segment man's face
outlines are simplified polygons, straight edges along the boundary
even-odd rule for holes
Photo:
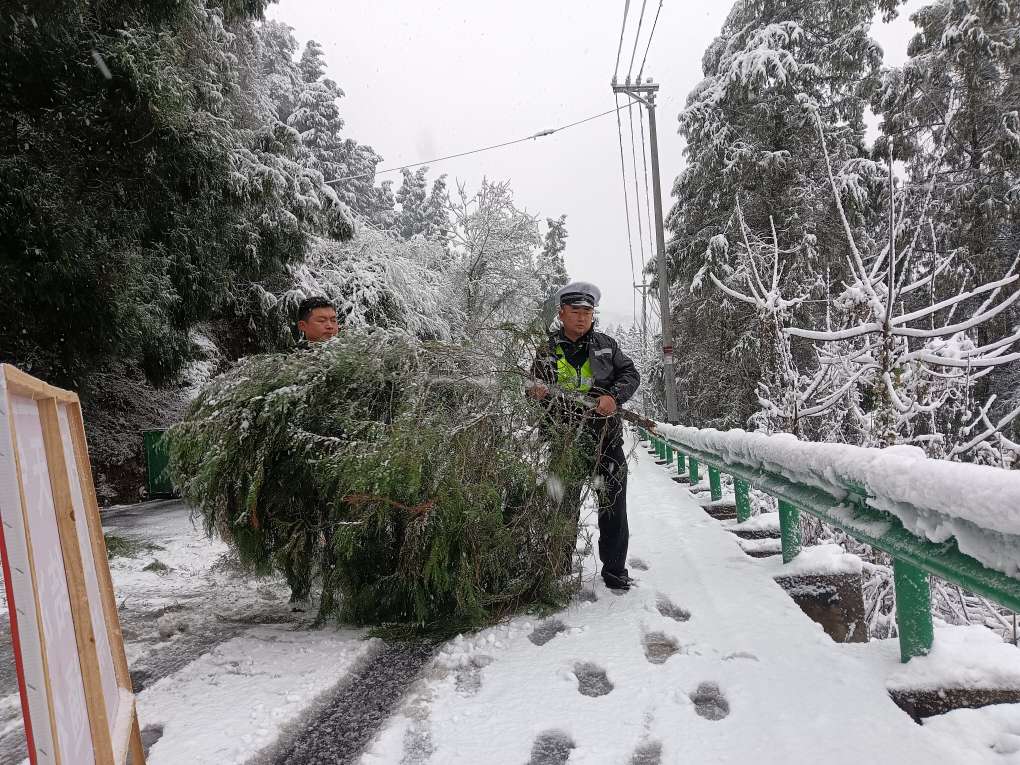
[[[570,335],[578,337],[589,331],[593,326],[594,309],[587,306],[561,305],[559,313],[560,320],[564,327]]]
[[[336,311],[331,307],[320,307],[312,310],[309,315],[307,320],[299,320],[297,325],[299,330],[309,342],[319,342],[328,340],[337,335],[338,327]]]

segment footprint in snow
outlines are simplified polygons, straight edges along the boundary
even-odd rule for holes
[[[697,714],[706,719],[715,721],[724,719],[730,712],[729,704],[716,683],[706,682],[700,684],[697,689],[690,697],[695,707]]]
[[[528,765],[564,765],[568,761],[571,751],[577,746],[572,738],[564,731],[555,729],[543,732],[535,740]]]
[[[628,561],[628,565],[632,568],[642,571],[648,571],[649,567],[647,563],[643,560],[639,558],[632,558]]]
[[[672,656],[680,651],[680,645],[676,638],[669,636],[662,632],[651,632],[645,634],[643,640],[645,656],[650,663],[657,664],[663,664]]]
[[[600,697],[608,694],[614,689],[614,685],[610,682],[604,669],[596,664],[589,662],[580,662],[574,665],[574,673],[578,680],[578,690],[583,695],[591,697]]]
[[[478,693],[481,688],[482,682],[481,670],[493,661],[492,657],[484,654],[476,654],[471,656],[466,667],[458,669],[455,676],[455,687],[458,693],[463,696],[472,696]]]
[[[636,749],[629,762],[629,765],[660,765],[662,760],[662,746],[661,742],[655,741],[649,741],[642,744]]]
[[[149,725],[141,729],[140,734],[142,740],[143,750],[147,755],[150,748],[163,736],[164,730],[164,726],[158,725]]]
[[[691,615],[688,611],[676,605],[665,595],[661,593],[657,595],[656,606],[658,611],[662,616],[670,618],[678,622],[685,622],[689,620]]]
[[[563,622],[558,619],[552,619],[541,622],[529,636],[529,640],[536,646],[543,646],[551,640],[558,634],[565,631],[567,627]]]

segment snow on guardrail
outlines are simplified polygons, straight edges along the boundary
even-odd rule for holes
[[[960,550],[988,567],[1014,577],[1020,576],[1020,472],[997,468],[928,458],[919,447],[895,446],[883,449],[801,441],[791,434],[766,435],[737,429],[725,431],[659,424],[657,432],[681,445],[718,455],[723,462],[769,472],[795,482],[820,489],[840,500],[863,489],[870,507],[894,514],[912,534],[939,543],[955,538]]]

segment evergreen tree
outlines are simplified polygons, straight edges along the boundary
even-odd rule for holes
[[[296,105],[304,84],[302,70],[294,60],[299,45],[290,26],[278,21],[268,20],[256,26],[244,28],[236,41],[242,67],[246,72],[243,87],[254,99],[254,115],[258,122],[268,122],[271,114],[277,121],[285,123]]]
[[[775,352],[772,329],[759,323],[748,306],[728,299],[706,280],[714,272],[725,284],[740,285],[750,279],[755,248],[743,247],[739,209],[754,240],[772,240],[772,223],[783,255],[779,276],[787,293],[814,289],[814,297],[827,300],[821,275],[832,269],[837,279],[842,272],[847,244],[840,239],[814,115],[822,115],[830,150],[840,168],[844,199],[856,230],[867,230],[874,215],[883,172],[869,159],[864,142],[863,112],[878,82],[881,51],[867,34],[878,4],[891,5],[893,0],[853,0],[839,5],[823,0],[737,0],[719,36],[704,54],[704,81],[692,92],[680,117],[680,132],[686,139],[687,167],[677,178],[672,191],[677,200],[668,217],[671,288],[685,296],[675,305],[676,346],[686,348],[676,359],[677,374],[684,379],[681,419],[703,425],[743,426],[757,407],[756,387],[761,378],[779,374],[781,362]]]
[[[299,68],[302,78],[305,83],[312,83],[317,81],[325,75],[326,69],[326,64],[322,46],[316,40],[309,40],[302,53],[299,64]]]
[[[400,236],[407,239],[420,234],[430,240],[441,240],[446,238],[449,228],[445,175],[441,176],[433,182],[431,191],[428,190],[427,177],[428,167],[424,166],[413,172],[406,168],[402,170],[403,181],[395,196],[395,202],[401,206],[395,218],[395,229]]]
[[[341,199],[352,209],[378,228],[385,230],[394,228],[397,216],[396,203],[391,181],[385,181],[375,186],[375,171],[382,158],[369,146],[359,143],[351,138],[345,138],[340,147],[341,162],[343,166],[343,180],[333,185]]]
[[[395,219],[395,201],[389,180],[375,187],[375,171],[382,158],[370,147],[342,135],[344,125],[338,102],[345,92],[333,81],[325,77],[326,63],[321,44],[313,40],[307,43],[298,65],[303,84],[298,97],[289,99],[293,106],[286,123],[299,131],[305,152],[305,163],[320,172],[346,206],[379,228],[390,229]]]
[[[539,272],[541,276],[543,293],[547,299],[555,295],[556,291],[567,284],[569,280],[563,254],[566,248],[566,240],[568,236],[566,225],[566,215],[561,215],[558,219],[546,218],[547,229],[544,238],[543,247],[538,258]]]
[[[327,182],[346,176],[349,170],[345,161],[344,140],[341,135],[344,124],[338,105],[338,99],[343,96],[343,91],[330,79],[325,78],[306,84],[298,97],[295,109],[287,118],[287,124],[298,132],[302,147],[309,154],[305,164],[321,173]]]
[[[196,322],[219,314],[241,316],[249,309],[250,283],[284,271],[287,263],[300,256],[309,230],[340,237],[350,234],[350,218],[331,191],[294,161],[296,144],[284,126],[261,119],[265,103],[262,73],[251,68],[262,60],[236,55],[257,44],[262,2],[229,2],[213,8],[200,1],[92,4],[63,0],[41,15],[22,5],[5,12],[0,52],[0,110],[5,116],[0,127],[0,287],[0,354],[56,383],[82,388],[95,370],[122,358],[141,365],[153,381],[173,378],[192,353],[187,331]]]

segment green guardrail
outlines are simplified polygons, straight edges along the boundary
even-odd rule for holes
[[[819,488],[794,482],[781,475],[728,460],[716,454],[652,434],[646,428],[637,428],[641,437],[651,442],[658,453],[665,454],[667,443],[675,456],[678,475],[686,472],[692,487],[700,482],[699,466],[708,466],[710,488],[713,501],[721,497],[721,473],[732,475],[738,523],[746,521],[751,515],[750,492],[752,486],[778,500],[783,563],[793,561],[801,551],[800,511],[804,511],[845,532],[851,537],[892,556],[901,660],[906,663],[911,657],[929,654],[934,640],[929,574],[965,588],[1015,611],[1020,611],[1020,580],[989,568],[959,550],[955,539],[938,544],[910,533],[895,516],[870,506],[860,493],[837,498]]]

